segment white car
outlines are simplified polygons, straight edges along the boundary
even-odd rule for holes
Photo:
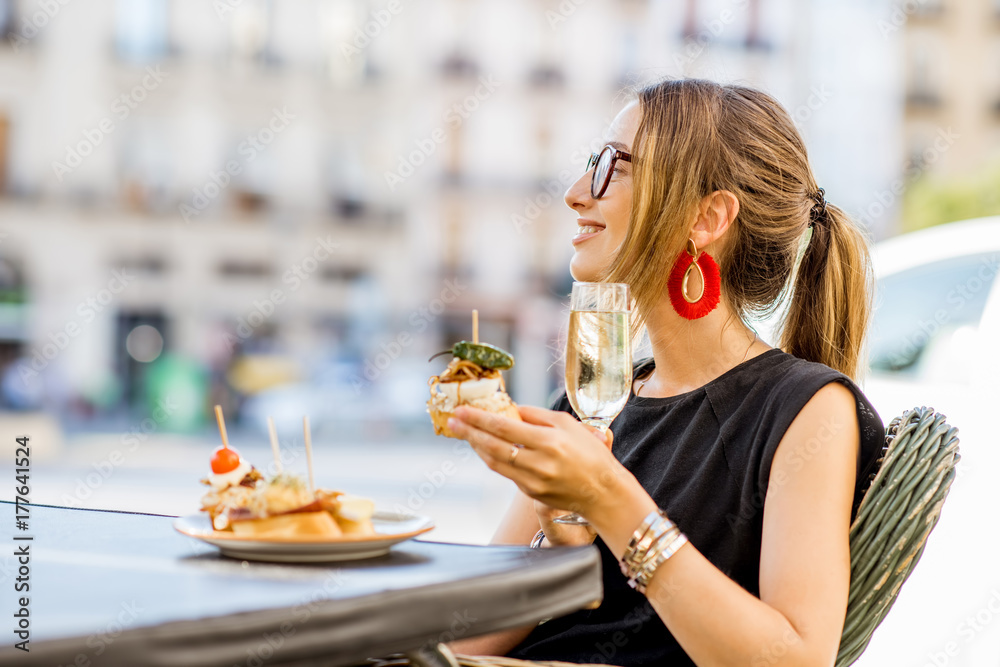
[[[962,414],[972,400],[987,398],[994,402],[1000,399],[996,378],[1000,365],[1000,283],[995,280],[1000,271],[1000,216],[947,224],[893,238],[877,245],[873,254],[877,279],[876,305],[870,344],[871,373],[865,384],[866,392],[885,419],[913,405],[931,405],[949,416]]]

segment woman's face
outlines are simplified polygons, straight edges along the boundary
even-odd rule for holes
[[[633,165],[623,160],[617,160],[608,186],[603,196],[596,200],[591,197],[591,183],[593,168],[588,171],[567,190],[564,198],[567,205],[575,211],[578,217],[576,234],[572,239],[575,251],[570,263],[570,272],[576,281],[597,281],[602,270],[608,266],[625,236],[630,215],[632,186],[631,175]],[[632,102],[620,111],[608,130],[604,143],[631,154],[633,141],[639,124],[640,112],[638,102]]]

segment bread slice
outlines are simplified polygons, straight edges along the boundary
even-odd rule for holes
[[[435,432],[435,434],[453,438],[463,439],[447,427],[447,420],[454,415],[454,411],[443,411],[430,404],[427,409],[431,417]],[[489,410],[518,421],[522,421],[517,408],[513,403],[507,405],[501,410]]]
[[[333,538],[341,537],[344,532],[328,511],[316,511],[314,512],[298,512],[259,519],[253,519],[233,521],[231,525],[234,533],[242,537],[267,539],[280,538],[314,537]]]

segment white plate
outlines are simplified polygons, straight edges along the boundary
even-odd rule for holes
[[[319,562],[352,560],[376,557],[386,554],[393,545],[431,530],[435,526],[429,517],[376,510],[372,519],[376,535],[360,537],[322,538],[311,537],[295,538],[277,538],[265,540],[238,536],[229,531],[218,531],[213,529],[207,512],[180,517],[172,524],[178,532],[218,547],[225,556],[246,560],[281,562]]]

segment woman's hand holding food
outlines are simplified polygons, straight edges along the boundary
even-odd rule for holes
[[[567,511],[575,511],[596,525],[594,520],[615,503],[616,497],[626,489],[634,490],[638,482],[613,456],[609,448],[610,434],[606,441],[592,428],[581,423],[568,413],[530,406],[519,406],[522,422],[469,406],[459,406],[447,425],[457,436],[467,440],[490,468],[515,482],[524,493],[549,509],[536,508],[543,529],[554,544],[582,544],[591,542],[594,534],[585,528],[552,524],[551,519]]]

